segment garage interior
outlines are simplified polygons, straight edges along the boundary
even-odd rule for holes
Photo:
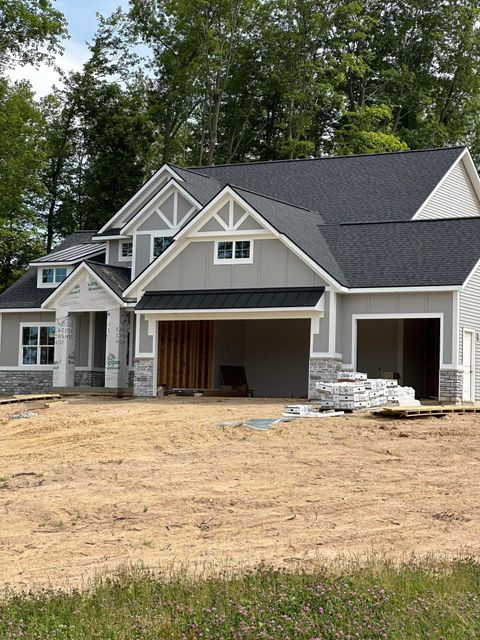
[[[399,379],[400,385],[414,388],[418,399],[438,399],[439,391],[440,347],[440,319],[434,318],[406,319],[367,319],[357,320],[357,370],[368,374],[369,378],[389,377],[389,372]]]
[[[255,397],[306,397],[308,393],[308,381],[310,338],[310,319],[257,320],[238,320],[160,321],[158,332],[158,357],[157,384],[168,389],[175,388],[220,389],[222,385],[221,367],[243,367],[249,389]]]

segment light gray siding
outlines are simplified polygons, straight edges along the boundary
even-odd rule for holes
[[[474,338],[475,364],[475,395],[477,400],[480,400],[480,270],[478,267],[465,288],[460,294],[459,311],[459,364],[463,365],[463,329],[469,329],[475,332]]]
[[[413,293],[341,294],[337,295],[337,331],[336,336],[337,352],[343,354],[343,363],[352,364],[352,315],[357,314],[398,314],[401,318],[401,314],[444,313],[443,334],[443,364],[452,365],[454,332],[453,317],[453,292],[415,292]]]
[[[141,353],[146,353],[151,354],[153,350],[153,337],[148,332],[148,321],[146,320],[144,315],[137,315],[136,320],[138,324],[139,338],[139,349]]]
[[[77,319],[76,330],[76,366],[80,367],[84,367],[88,366],[89,347],[90,347],[89,341],[90,313],[79,313],[75,315]]]
[[[293,286],[321,286],[325,284],[314,272],[279,240],[254,240],[252,264],[214,265],[214,241],[191,242],[165,269],[148,284],[147,290],[181,290],[196,289],[278,287]]]
[[[55,325],[55,314],[51,313],[33,312],[27,313],[2,313],[0,352],[0,366],[18,366],[19,362],[20,328],[20,323],[51,322]]]
[[[462,159],[454,168],[425,207],[418,219],[469,217],[480,215],[480,203]]]
[[[135,264],[134,277],[138,276],[150,263],[151,234],[140,234],[135,236]]]
[[[107,255],[107,263],[114,266],[127,267],[131,267],[131,260],[127,261],[122,260],[121,262],[119,259],[119,250],[120,240],[113,240],[107,242],[109,247]]]

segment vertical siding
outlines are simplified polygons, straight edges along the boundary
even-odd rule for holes
[[[471,329],[475,331],[474,339],[475,351],[475,399],[480,401],[480,341],[476,338],[480,331],[480,267],[475,272],[465,288],[460,294],[459,321],[459,364],[463,365],[463,329]]]
[[[462,160],[455,167],[436,193],[430,200],[421,214],[417,219],[447,218],[458,217],[468,217],[480,215],[480,202]]]

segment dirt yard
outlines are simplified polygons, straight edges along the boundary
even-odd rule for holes
[[[413,553],[470,553],[480,557],[480,416],[464,416],[404,421],[376,418],[366,414],[323,420],[307,419],[277,426],[265,433],[242,427],[218,427],[219,422],[281,415],[283,402],[245,399],[163,399],[147,401],[73,398],[64,402],[0,406],[0,583],[19,587],[80,585],[92,575],[131,561],[156,566],[186,561],[209,565],[227,562],[252,564],[262,560],[282,566],[340,554],[379,552],[394,556]],[[10,416],[18,411],[33,410],[38,416],[13,421]]]

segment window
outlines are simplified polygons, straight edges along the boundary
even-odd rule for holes
[[[131,258],[133,254],[133,242],[131,241],[124,241],[120,243],[120,257],[126,259]]]
[[[62,282],[66,278],[67,274],[67,269],[64,267],[60,267],[56,268],[44,268],[42,271],[42,284],[58,284]]]
[[[238,263],[253,263],[253,242],[250,240],[239,240],[237,241],[219,241],[216,243],[215,260],[215,264],[221,264],[225,262]]]
[[[157,257],[163,253],[173,241],[173,237],[153,237],[153,258]]]
[[[55,326],[29,325],[23,325],[21,328],[21,363],[24,365],[54,365]]]

